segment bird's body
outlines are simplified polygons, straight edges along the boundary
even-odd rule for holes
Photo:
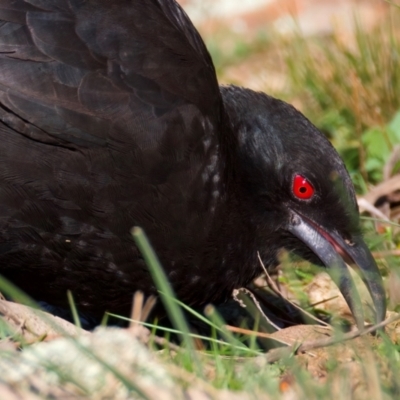
[[[193,306],[225,300],[234,289],[246,285],[260,273],[257,251],[268,267],[277,264],[277,253],[282,248],[293,250],[309,259],[327,264],[329,257],[319,252],[311,238],[302,239],[299,218],[307,222],[316,236],[325,237],[329,251],[354,240],[365,250],[358,232],[358,213],[352,184],[341,160],[328,141],[308,120],[288,104],[259,93],[236,87],[219,87],[212,62],[200,37],[185,14],[173,0],[112,1],[108,0],[0,0],[0,198],[0,272],[34,297],[55,304],[66,304],[66,291],[71,290],[79,307],[98,315],[105,311],[128,312],[134,290],[155,293],[154,285],[143,260],[131,237],[131,227],[138,225],[146,231],[179,297]],[[372,292],[376,291],[378,320],[385,309],[380,278],[375,266],[368,266],[374,279],[366,277]],[[297,178],[304,178],[313,194],[307,199],[294,185]]]

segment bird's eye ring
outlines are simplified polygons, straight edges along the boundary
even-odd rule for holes
[[[293,181],[292,192],[295,197],[302,200],[307,200],[311,198],[314,194],[314,188],[311,184],[306,178],[301,175],[297,174],[294,178]]]

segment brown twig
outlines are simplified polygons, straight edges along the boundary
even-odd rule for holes
[[[327,327],[330,327],[330,325],[320,319],[316,317],[285,297],[281,292],[275,283],[270,276],[265,266],[262,261],[260,256],[258,252],[258,258],[261,265],[265,273],[267,282],[271,290],[280,297],[292,305],[292,306],[300,311],[306,315],[313,320]]]
[[[374,258],[384,258],[390,256],[400,256],[400,250],[398,249],[393,249],[395,250],[379,251],[371,252]]]
[[[141,321],[141,317],[144,299],[144,295],[142,291],[137,291],[134,293],[133,300],[131,313],[130,320],[131,318],[130,327],[131,329],[139,324],[135,321]]]
[[[160,346],[165,347],[167,347],[177,352],[182,351],[183,348],[171,342],[164,338],[158,336],[154,336],[152,339],[154,342]]]
[[[383,181],[387,181],[392,175],[394,169],[397,163],[400,159],[400,145],[395,145],[389,157],[389,158],[385,164],[383,170]]]
[[[365,198],[360,198],[357,200],[360,210],[361,211],[359,212],[366,211],[378,218],[382,219],[385,221],[390,221],[390,220],[382,211],[377,208]]]
[[[258,310],[268,323],[269,324],[278,331],[282,329],[274,323],[264,312],[259,302],[256,298],[255,296],[249,289],[245,288],[241,288],[239,289],[234,289],[233,294],[232,294],[235,301],[239,302],[239,304],[243,304],[242,300],[238,299],[237,295],[238,296],[240,292],[244,292],[244,293],[249,295],[253,301],[255,305]]]
[[[400,190],[400,174],[396,174],[389,179],[381,183],[374,187],[366,194],[363,197],[367,202],[373,205],[381,197],[394,192]],[[360,201],[362,199],[358,199],[358,202],[361,208]]]
[[[148,297],[147,298],[143,307],[142,312],[141,319],[145,322],[148,318],[151,312],[155,306],[157,302],[157,297],[152,295]]]
[[[229,325],[225,325],[225,328],[231,332],[248,335],[251,336],[255,336],[259,338],[263,338],[270,339],[277,342],[281,343],[287,346],[290,346],[290,343],[287,342],[277,338],[270,334],[263,332],[255,331],[247,329],[237,327]]]
[[[400,320],[400,315],[397,314],[381,322],[361,331],[357,329],[356,331],[351,332],[338,336],[327,339],[321,339],[313,341],[306,341],[300,344],[298,343],[293,345],[289,347],[274,349],[267,352],[265,356],[268,363],[272,363],[277,361],[292,354],[296,354],[319,348],[326,347],[362,336],[374,332],[379,329],[384,327],[393,322]]]
[[[147,297],[144,303],[144,294],[140,291],[136,291],[133,297],[133,300],[130,321],[130,327],[133,327],[137,325],[139,321],[146,321],[151,311],[155,305],[157,300],[156,296],[151,296]]]

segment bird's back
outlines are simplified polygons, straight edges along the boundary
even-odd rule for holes
[[[130,304],[133,289],[150,290],[152,283],[145,266],[130,236],[131,227],[138,224],[145,229],[162,258],[172,260],[171,268],[190,259],[209,234],[214,210],[220,193],[217,131],[220,117],[220,96],[212,63],[197,32],[175,2],[146,0],[140,2],[108,1],[40,0],[27,2],[19,0],[14,2],[0,0],[0,272],[38,298],[64,303],[66,289],[73,289],[78,304],[86,308],[117,309]]]

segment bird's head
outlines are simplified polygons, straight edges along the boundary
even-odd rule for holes
[[[235,172],[242,192],[245,193],[247,207],[253,208],[251,215],[256,216],[257,235],[261,253],[268,251],[272,242],[276,243],[279,237],[279,246],[291,251],[316,264],[324,265],[340,289],[350,307],[359,326],[363,325],[364,319],[360,300],[346,264],[355,266],[360,273],[373,299],[377,321],[383,320],[386,312],[385,295],[381,276],[374,260],[362,237],[359,226],[359,213],[353,186],[342,160],[325,136],[299,112],[286,103],[263,94],[232,87],[222,88],[224,103],[238,146],[238,167]]]

